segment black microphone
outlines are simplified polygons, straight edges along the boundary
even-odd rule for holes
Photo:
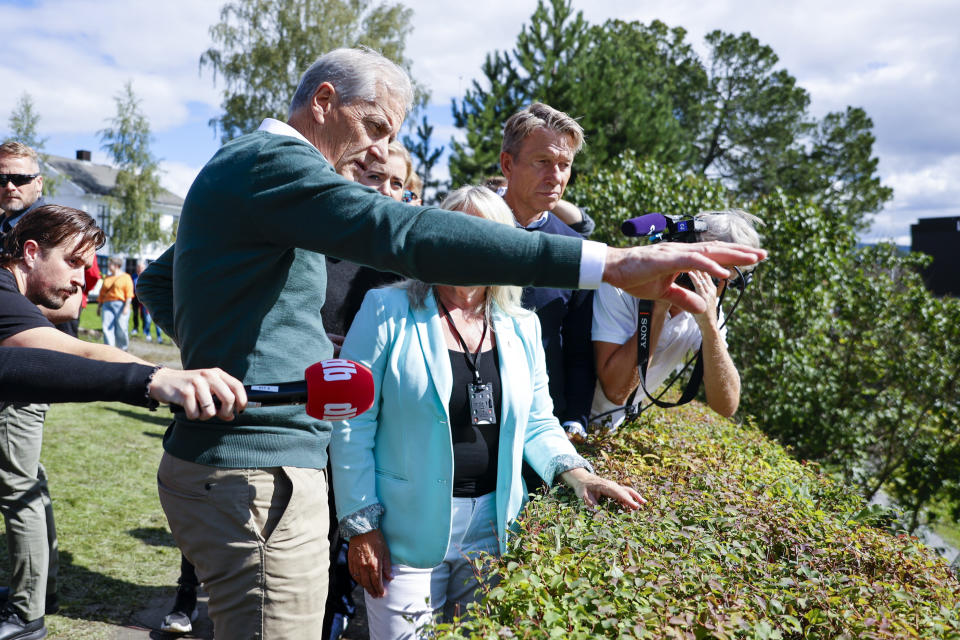
[[[306,380],[289,382],[253,385],[244,385],[248,401],[248,408],[303,404],[307,402],[308,389]]]
[[[650,213],[641,216],[629,219],[622,223],[621,228],[621,232],[628,237],[638,237],[647,236],[664,231],[667,227],[667,218],[663,215],[659,213]]]

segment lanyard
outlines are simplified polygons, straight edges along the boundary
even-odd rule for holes
[[[488,327],[486,318],[484,315],[482,334],[476,351],[471,359],[471,354],[465,342],[452,319],[449,311],[438,297],[437,302],[442,310],[453,333],[463,348],[463,353],[468,367],[473,373],[475,383],[480,384],[481,380],[479,372],[479,367],[481,356],[481,351]]]

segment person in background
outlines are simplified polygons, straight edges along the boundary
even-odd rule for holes
[[[126,351],[129,345],[129,319],[134,290],[132,278],[123,269],[123,260],[118,257],[111,257],[108,264],[109,274],[103,280],[98,296],[98,315],[101,317],[104,343]]]
[[[341,355],[370,367],[378,395],[371,410],[334,428],[330,446],[337,511],[342,534],[349,539],[349,564],[352,575],[364,587],[370,636],[374,640],[420,638],[420,628],[437,615],[448,621],[476,598],[480,584],[473,561],[479,552],[500,554],[527,495],[521,479],[521,461],[525,458],[548,483],[561,478],[590,506],[605,495],[634,510],[644,501],[633,489],[595,476],[589,463],[576,453],[552,411],[538,317],[520,306],[521,288],[506,286],[444,286],[410,281],[369,292],[344,342]],[[481,186],[460,188],[447,197],[441,207],[513,226],[513,217],[501,198]]]
[[[340,345],[368,290],[399,281],[401,277],[389,272],[382,272],[350,262],[327,257],[327,298],[322,311],[324,325],[328,330],[328,337],[334,331],[338,332],[337,341]],[[347,543],[340,535],[336,520],[336,507],[332,489],[329,496],[330,516],[330,563],[329,586],[322,633],[322,640],[335,640],[339,638],[357,611],[353,593],[356,583],[351,577],[347,563]],[[359,183],[372,188],[396,201],[401,201],[414,174],[409,153],[401,143],[395,140],[389,144],[387,162],[374,162],[356,179]]]
[[[585,210],[561,198],[550,212],[572,229],[585,238],[589,238],[595,229],[595,222]],[[482,185],[503,196],[507,193],[508,180],[502,176],[489,176],[485,178]]]
[[[691,271],[688,275],[694,291],[704,300],[705,310],[701,313],[691,313],[660,301],[654,302],[650,326],[649,356],[645,387],[652,394],[693,353],[703,349],[703,382],[708,405],[718,414],[729,417],[737,410],[740,396],[740,377],[727,348],[723,314],[718,311],[718,299],[728,284],[726,280],[712,281],[710,277],[700,271]],[[622,408],[635,391],[640,405],[648,403],[646,396],[638,387],[640,382],[637,345],[639,300],[617,288],[603,283],[594,296],[592,334],[598,377],[591,414],[595,416],[606,414],[598,423],[609,428],[617,428],[625,420]],[[699,234],[698,241],[721,240],[759,247],[760,240],[756,227],[762,220],[742,210],[702,211],[695,217],[704,223],[706,229]],[[752,268],[744,266],[741,273],[748,274]]]
[[[134,287],[134,296],[132,306],[132,329],[130,335],[134,336],[138,335],[138,330],[142,325],[145,340],[152,343],[151,326],[155,327],[156,340],[158,344],[163,344],[162,332],[160,326],[152,322],[149,310],[141,302],[136,294],[136,284],[140,275],[146,269],[146,262],[140,259],[137,263],[135,272],[132,276]]]
[[[423,206],[423,181],[417,173],[411,171],[404,188],[403,201],[414,206]]]
[[[500,156],[501,171],[508,182],[502,197],[513,212],[517,226],[534,233],[580,237],[577,233],[553,213],[557,208],[578,210],[568,203],[561,204],[566,185],[571,175],[575,156],[583,144],[583,129],[573,118],[545,104],[533,103],[510,117],[505,124]],[[567,432],[574,436],[585,434],[596,377],[590,335],[593,292],[573,289],[528,287],[524,289],[523,307],[536,311],[541,324],[550,391],[555,413]],[[540,485],[538,478],[527,469],[524,478],[530,490]]]

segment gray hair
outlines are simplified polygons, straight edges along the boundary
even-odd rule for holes
[[[584,143],[584,133],[580,124],[572,117],[543,103],[536,102],[511,116],[505,123],[501,148],[501,152],[505,152],[514,157],[519,150],[524,139],[537,129],[542,128],[569,136],[572,140],[575,154],[580,151]]]
[[[342,104],[348,104],[358,100],[374,102],[385,94],[401,103],[405,114],[413,103],[413,89],[408,75],[405,70],[379,53],[365,47],[361,48],[339,48],[320,56],[303,74],[290,105],[290,115],[308,103],[318,87],[328,81],[335,89]]]
[[[706,230],[700,233],[698,237],[699,241],[721,241],[741,244],[757,248],[761,246],[760,237],[755,227],[763,224],[763,220],[756,216],[740,209],[728,209],[730,210],[706,211],[696,214],[695,218],[702,221],[706,224]],[[754,266],[739,268],[744,272],[752,270]]]
[[[483,186],[464,186],[450,193],[439,206],[444,209],[472,214],[490,221],[515,227],[513,214],[502,198]],[[517,286],[503,285],[487,286],[486,307],[487,318],[491,317],[494,303],[505,315],[516,317],[528,315],[529,311],[523,308],[521,304],[522,288]],[[432,289],[432,285],[414,280],[407,280],[396,285],[405,289],[414,308],[424,308],[427,295]]]

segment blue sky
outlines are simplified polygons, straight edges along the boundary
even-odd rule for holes
[[[960,4],[952,0],[922,0],[909,3],[873,0],[783,2],[768,0],[714,0],[708,3],[685,0],[574,0],[591,23],[611,18],[647,21],[656,18],[688,29],[688,40],[703,51],[703,36],[712,30],[749,31],[776,51],[784,65],[812,95],[811,111],[817,116],[853,105],[864,107],[874,120],[880,177],[895,190],[895,198],[877,217],[866,239],[890,237],[908,245],[909,225],[919,217],[960,215],[960,108],[960,81],[955,70],[960,66]],[[7,118],[18,97],[26,91],[35,99],[49,153],[72,156],[77,148],[93,149],[95,160],[105,161],[96,132],[114,112],[113,95],[131,79],[154,131],[154,151],[163,161],[165,186],[183,195],[199,168],[218,148],[218,139],[206,122],[218,113],[220,97],[209,73],[199,74],[198,57],[210,43],[207,28],[217,20],[221,3],[207,0],[166,0],[160,3],[137,0],[0,0],[0,36],[7,45],[0,67],[0,136],[6,132]],[[479,74],[484,55],[494,49],[509,49],[535,6],[535,0],[488,0],[481,11],[471,4],[410,0],[404,3],[414,10],[415,29],[406,46],[417,76],[434,94],[428,115],[435,126],[434,141],[446,145],[454,131],[449,105]]]

